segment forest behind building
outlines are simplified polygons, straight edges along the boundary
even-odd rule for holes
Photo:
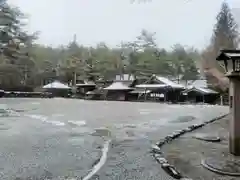
[[[216,20],[216,24],[213,28],[212,37],[209,41],[209,45],[201,50],[179,44],[174,44],[170,50],[159,46],[156,41],[156,32],[150,32],[146,29],[144,29],[136,35],[135,41],[123,42],[113,47],[107,46],[105,42],[100,42],[94,46],[85,46],[74,34],[72,39],[67,46],[51,47],[35,43],[41,32],[31,34],[25,31],[25,24],[27,17],[20,9],[10,6],[6,0],[0,0],[0,48],[1,52],[0,63],[0,84],[2,89],[13,89],[20,86],[37,87],[42,86],[46,80],[53,79],[57,79],[67,83],[74,83],[76,78],[86,80],[92,80],[96,81],[101,79],[108,80],[114,79],[116,75],[125,73],[130,74],[136,77],[143,76],[150,76],[153,74],[161,75],[177,81],[186,83],[190,80],[194,80],[206,78],[212,87],[225,91],[228,86],[228,82],[224,76],[224,69],[218,65],[215,59],[220,49],[224,48],[237,49],[239,42],[238,26],[232,15],[231,10],[226,2],[223,3]]]

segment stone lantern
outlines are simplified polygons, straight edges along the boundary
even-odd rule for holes
[[[230,153],[236,156],[240,156],[240,104],[240,50],[221,50],[219,55],[218,55],[216,59],[225,70],[226,71],[226,75],[229,79],[230,83],[229,92],[229,101],[231,117],[230,123],[229,138],[229,147]]]

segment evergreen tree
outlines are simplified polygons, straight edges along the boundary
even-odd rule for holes
[[[17,8],[11,7],[7,2],[7,0],[1,0],[0,3],[0,48],[2,53],[11,60],[12,64],[14,64],[16,59],[20,58],[23,56],[28,56],[28,54],[25,49],[32,45],[31,44],[32,40],[36,38],[36,34],[30,35],[28,34],[22,29],[23,25],[22,20],[25,18],[23,13]],[[21,50],[22,53],[20,53]]]
[[[238,44],[238,28],[237,24],[234,19],[230,9],[227,3],[225,2],[223,2],[221,9],[218,15],[217,16],[217,22],[214,29],[212,40],[212,44],[215,50],[215,51],[219,51],[222,48],[234,49],[237,48]]]
[[[11,7],[7,2],[7,0],[1,0],[0,3],[0,49],[1,59],[10,64],[13,69],[18,69],[18,71],[15,75],[21,78],[20,79],[21,83],[26,83],[27,79],[29,75],[30,71],[34,72],[34,63],[32,59],[34,55],[30,53],[31,46],[36,34],[30,35],[25,32],[22,27],[23,27],[22,20],[25,18],[23,13],[17,8]],[[19,76],[19,71],[22,74]],[[14,77],[14,73],[12,76]]]
[[[230,9],[227,3],[223,2],[220,12],[218,14],[216,19],[217,21],[214,27],[211,43],[202,54],[203,58],[203,66],[208,83],[212,86],[221,86],[223,80],[222,76],[225,70],[221,67],[219,65],[215,59],[221,49],[236,49],[238,46],[239,41],[238,26],[234,19]],[[225,85],[224,87],[221,88],[225,88]]]

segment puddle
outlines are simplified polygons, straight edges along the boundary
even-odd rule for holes
[[[22,109],[19,109],[11,108],[7,108],[6,111],[13,113],[18,113],[32,111],[39,109],[37,108]],[[1,112],[0,111],[0,113],[1,113]]]
[[[5,125],[5,123],[0,121],[0,126],[1,126]]]
[[[27,110],[21,109],[14,109],[15,112],[25,112]]]
[[[5,109],[0,109],[0,114],[4,114],[9,112]]]
[[[91,135],[96,136],[107,137],[111,137],[111,131],[105,128],[99,128],[94,130],[96,131],[91,134]]]
[[[85,142],[86,141],[82,138],[76,137],[72,137],[72,138],[68,140],[71,144],[71,145],[76,146],[83,145]]]
[[[38,102],[31,102],[32,105],[40,105],[42,103]]]
[[[81,133],[75,132],[71,132],[70,135],[70,137],[82,137],[84,135]]]
[[[53,114],[52,117],[63,117],[65,115],[63,114]]]
[[[129,128],[133,128],[131,129],[136,128],[139,126],[135,124],[118,124],[114,126],[116,129],[120,129]]]
[[[178,118],[170,122],[177,123],[183,123],[192,121],[196,119],[196,117],[192,116],[179,116]]]
[[[128,125],[124,125],[123,127],[130,128],[136,128],[137,126],[138,125],[130,124],[126,124]]]
[[[96,131],[92,132],[94,131],[88,128],[80,128],[82,129],[78,129],[78,131],[74,131],[70,132],[69,136],[72,137],[81,137],[87,134],[91,134],[90,135],[94,133]]]
[[[34,119],[41,120],[43,122],[51,124],[57,126],[65,126],[65,123],[60,121],[50,120],[48,120],[48,117],[43,115],[37,115],[31,114],[33,115],[25,115],[27,116]]]
[[[193,137],[193,138],[197,138],[195,139],[211,142],[220,142],[221,140],[221,138],[216,134],[210,134],[200,133],[196,133]]]
[[[135,133],[133,131],[127,130],[126,133],[128,137],[134,137],[135,135]]]
[[[0,117],[19,117],[20,116],[19,113],[11,109],[5,108],[0,108]]]
[[[5,130],[9,130],[11,128],[8,126],[0,126],[0,131]]]
[[[60,121],[43,121],[45,122],[53,125],[60,126],[65,126],[65,123]]]
[[[33,115],[25,115],[33,119],[41,120],[42,121],[46,121],[48,117],[43,115],[31,114]]]
[[[142,115],[147,115],[151,114],[151,112],[145,111],[140,111],[139,114]]]
[[[67,121],[68,123],[68,125],[75,127],[79,127],[87,125],[86,124],[86,122],[84,121]]]

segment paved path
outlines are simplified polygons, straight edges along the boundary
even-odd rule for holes
[[[101,102],[75,100],[57,99],[1,99],[2,109],[0,120],[0,180],[6,180],[47,179],[57,180],[76,179],[91,178],[83,179],[120,180],[130,179],[133,180],[148,180],[171,179],[160,167],[157,163],[151,156],[149,152],[151,145],[174,130],[181,129],[204,119],[218,115],[224,108],[220,107],[192,106],[166,105],[153,103]],[[86,175],[91,174],[92,168],[97,166],[102,155],[102,149],[105,142],[111,140],[106,159],[100,162],[104,162],[103,166],[91,177]],[[4,113],[5,108],[10,108],[10,112]]]

